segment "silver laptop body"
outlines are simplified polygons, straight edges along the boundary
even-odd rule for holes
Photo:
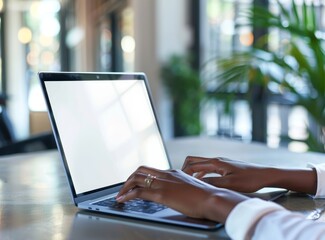
[[[129,175],[141,165],[149,166],[160,169],[167,169],[171,168],[161,135],[152,103],[148,84],[145,74],[141,73],[87,73],[65,72],[40,72],[39,76],[53,130],[72,194],[73,201],[78,208],[98,212],[153,221],[203,229],[215,229],[223,225],[212,221],[189,218],[176,211],[164,207],[159,211],[149,213],[127,209],[123,205],[119,205],[118,209],[96,204],[115,196]]]

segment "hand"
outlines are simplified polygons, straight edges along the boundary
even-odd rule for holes
[[[260,189],[269,185],[270,183],[268,182],[272,177],[268,168],[263,167],[238,161],[234,161],[224,158],[210,158],[196,157],[188,156],[185,161],[183,165],[182,170],[186,173],[192,176],[195,175],[196,178],[200,179],[205,182],[218,187],[230,189],[240,192],[246,193],[250,192],[254,192]],[[203,177],[209,173],[215,173],[221,175],[214,177]]]
[[[190,217],[208,219],[220,222],[224,222],[232,209],[240,202],[248,198],[234,192],[224,189],[218,189],[204,182],[190,176],[179,170],[170,170],[164,171],[146,167],[140,167],[130,176],[118,194],[116,198],[118,202],[124,202],[132,199],[139,198],[156,202],[163,204]],[[155,177],[151,177],[152,181],[150,184],[146,183],[146,178],[148,178],[148,174]]]

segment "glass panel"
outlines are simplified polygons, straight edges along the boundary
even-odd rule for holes
[[[205,25],[201,27],[206,31],[203,34],[204,49],[201,53],[203,58],[204,68],[202,73],[204,81],[208,81],[206,85],[208,89],[214,88],[214,81],[209,81],[218,70],[214,61],[210,64],[209,60],[219,57],[225,57],[229,55],[235,50],[243,50],[249,48],[253,43],[253,37],[252,28],[248,27],[235,27],[235,23],[243,23],[247,20],[238,14],[251,6],[253,0],[207,0],[204,19],[201,20]],[[248,103],[244,101],[237,101],[230,105],[229,113],[225,113],[225,104],[221,101],[208,101],[202,109],[201,114],[203,122],[203,127],[207,135],[219,135],[246,140],[251,140],[251,121],[250,116],[251,114]]]
[[[207,43],[205,55],[207,60],[217,56],[225,56],[231,53],[235,49],[245,48],[252,45],[252,29],[247,27],[235,28],[235,23],[241,23],[246,20],[238,14],[251,5],[252,0],[239,0],[235,1],[225,0],[222,1],[218,0],[208,0],[207,3],[206,8],[207,26],[203,27],[206,29]]]
[[[206,24],[201,28],[205,30],[204,50],[202,53],[206,61],[218,57],[225,57],[234,50],[244,50],[252,45],[254,38],[252,34],[252,29],[248,27],[235,29],[234,23],[242,23],[246,20],[239,15],[246,8],[250,7],[253,1],[249,0],[207,0],[206,10],[203,22]],[[289,149],[295,151],[307,151],[307,146],[302,141],[308,137],[307,127],[313,128],[313,123],[304,108],[293,105],[287,105],[278,100],[274,101],[270,100],[267,107],[267,144],[271,147],[288,146]],[[249,139],[251,134],[251,128],[246,126],[252,122],[248,102],[235,100],[228,107],[229,113],[225,114],[223,102],[210,102],[206,103],[202,110],[202,119],[207,134],[212,135],[224,135],[232,137],[239,135],[244,139]],[[269,29],[268,44],[269,49],[274,52],[284,52],[284,48],[286,42],[290,42],[291,38],[290,34],[289,34],[273,28]],[[324,38],[322,31],[325,29],[324,10],[324,3],[321,1],[312,1],[306,1],[307,5],[314,3],[316,7],[315,13],[319,27],[318,37]],[[288,75],[285,80],[295,84],[301,93],[308,94],[308,88],[304,79],[298,79]],[[279,13],[279,7],[276,0],[269,0],[269,10],[275,13]],[[215,74],[218,70],[215,63],[206,65],[210,71],[203,72],[203,74],[209,73]],[[291,9],[292,0],[280,0],[284,7]],[[304,0],[295,1],[298,7],[298,14],[302,14],[301,8]],[[268,85],[272,92],[279,93],[278,85]],[[210,76],[204,75],[203,80],[209,79]],[[306,53],[306,57],[311,56]]]
[[[111,26],[111,22],[109,19],[105,18],[100,24],[99,35],[99,53],[100,71],[111,71],[112,69],[112,37]]]
[[[99,62],[98,66],[100,71],[116,71],[116,69],[130,72],[134,70],[134,59],[135,43],[134,36],[133,15],[133,11],[131,7],[127,6],[113,12],[106,15],[101,18],[99,29],[98,38],[98,62]],[[111,18],[114,17],[114,20]]]
[[[37,72],[42,71],[58,71],[61,69],[60,60],[60,47],[59,43],[60,35],[60,25],[59,20],[60,2],[55,0],[50,1],[33,1],[30,5],[29,10],[24,13],[24,25],[20,30],[21,35],[20,40],[22,43],[26,45],[27,79],[29,84],[29,95],[28,104],[31,111],[44,111],[46,110],[38,79]]]
[[[133,16],[133,11],[131,7],[127,7],[122,11],[121,32],[122,37],[121,41],[121,45],[123,53],[123,67],[124,71],[133,71],[134,69],[134,57],[136,44],[134,38]]]

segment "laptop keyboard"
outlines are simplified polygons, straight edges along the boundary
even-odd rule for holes
[[[121,211],[131,211],[140,212],[148,214],[152,214],[163,210],[167,208],[166,206],[150,201],[139,199],[130,200],[124,203],[118,203],[114,197],[107,199],[91,204],[94,205],[102,206]]]

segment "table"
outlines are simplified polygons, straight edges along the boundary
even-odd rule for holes
[[[79,211],[72,203],[65,176],[58,152],[54,150],[29,154],[20,154],[0,158],[0,239],[4,240],[11,239],[51,239],[55,240],[68,239],[200,239],[204,238],[229,239],[223,228],[216,231],[210,231],[196,230],[155,223],[110,216],[83,211]],[[313,153],[298,154],[290,152],[284,149],[270,149],[261,144],[248,144],[229,140],[203,137],[195,137],[170,140],[166,144],[174,168],[179,168],[187,155],[197,155],[209,157],[222,156],[257,163],[290,167],[304,167],[307,162],[320,163],[325,161],[325,155]],[[303,194],[292,194],[280,198],[277,202],[289,209],[307,214],[314,208],[325,204],[325,200],[315,200]],[[322,216],[319,221],[325,221]]]

